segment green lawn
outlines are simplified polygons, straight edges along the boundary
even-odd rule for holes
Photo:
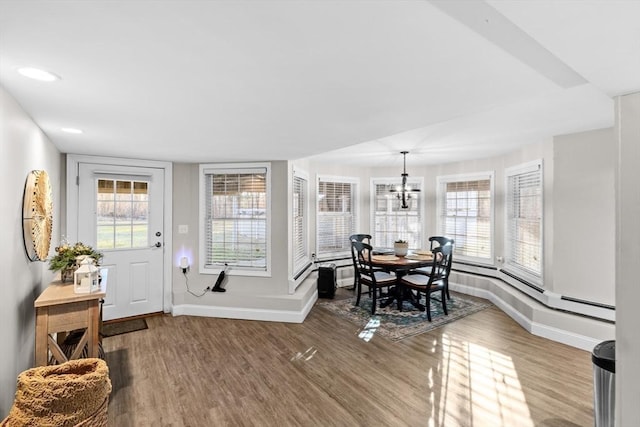
[[[145,247],[149,247],[148,234],[148,223],[134,223],[121,221],[115,224],[103,225],[98,225],[97,230],[97,246],[98,250],[109,249],[134,248]]]

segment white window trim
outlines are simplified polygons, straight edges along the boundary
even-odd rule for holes
[[[544,242],[545,203],[544,180],[544,170],[542,158],[514,166],[505,169],[504,186],[505,191],[504,196],[504,265],[503,269],[521,279],[544,288],[544,273],[545,265]],[[525,270],[510,262],[511,247],[511,243],[509,239],[509,225],[507,196],[509,177],[525,173],[533,172],[540,170],[540,183],[542,191],[541,209],[542,213],[541,225],[541,249],[540,253],[541,259],[541,273],[537,275]]]
[[[353,184],[355,188],[352,198],[353,202],[352,210],[353,208],[354,222],[355,226],[354,233],[358,232],[360,222],[359,207],[360,179],[356,177],[352,177],[340,176],[317,174],[315,184],[316,204],[315,208],[316,226],[315,252],[318,258],[318,261],[335,258],[350,257],[352,256],[348,250],[342,251],[320,253],[319,244],[319,238],[318,234],[319,228],[319,220],[320,198],[318,197],[319,191],[319,184],[321,180],[324,182],[332,182]]]
[[[444,228],[441,213],[444,207],[444,184],[452,182],[459,182],[490,179],[491,206],[490,211],[491,216],[490,221],[491,249],[490,254],[490,259],[456,254],[454,248],[454,263],[456,259],[486,265],[494,266],[496,244],[495,239],[495,186],[494,188],[495,175],[495,171],[488,171],[475,173],[439,176],[436,179],[437,184],[436,193],[436,230],[442,235]]]
[[[426,190],[424,184],[424,177],[421,176],[417,177],[408,176],[407,184],[418,184],[421,194],[418,198],[420,216],[420,238],[421,248],[427,247],[425,235],[426,211]],[[370,234],[375,236],[375,219],[376,185],[382,184],[397,185],[402,185],[402,178],[397,176],[392,177],[379,177],[371,178],[370,183]]]
[[[293,197],[294,192],[292,187],[291,195],[291,200],[292,208],[290,209],[292,217],[291,226],[291,250],[289,251],[291,255],[291,274],[292,278],[296,276],[308,266],[311,262],[309,243],[310,241],[309,236],[310,210],[309,212],[310,202],[310,193],[309,176],[307,172],[294,166],[292,176],[294,178],[298,177],[306,181],[306,185],[305,192],[306,196],[305,205],[305,214],[304,219],[305,223],[305,231],[306,233],[305,240],[307,256],[296,265],[294,257],[295,255],[295,242],[292,240],[296,237],[293,232],[293,206],[294,202]],[[293,187],[293,179],[292,180],[292,185]]]
[[[218,274],[223,270],[220,268],[205,268],[205,245],[206,239],[203,235],[205,229],[206,205],[206,175],[213,172],[230,171],[234,172],[248,169],[251,170],[261,168],[266,169],[266,210],[267,214],[266,223],[266,270],[245,269],[241,267],[229,267],[226,274],[240,276],[271,277],[271,261],[272,257],[271,230],[272,215],[271,211],[271,163],[224,163],[220,164],[199,164],[199,231],[198,235],[199,243],[199,274]]]

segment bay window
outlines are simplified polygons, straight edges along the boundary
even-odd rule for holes
[[[477,262],[492,263],[493,257],[493,172],[488,172],[469,175],[441,176],[437,178],[438,233],[455,240],[455,257]]]
[[[506,255],[505,260],[507,268],[538,284],[542,283],[543,211],[543,179],[542,160],[506,169],[506,208],[507,212],[505,236],[506,240]]]

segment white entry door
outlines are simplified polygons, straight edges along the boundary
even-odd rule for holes
[[[90,163],[78,163],[78,241],[92,245],[105,255],[100,266],[108,270],[107,293],[103,307],[103,320],[109,320],[163,311],[163,273],[164,229],[163,224],[164,170],[155,168],[120,166]]]

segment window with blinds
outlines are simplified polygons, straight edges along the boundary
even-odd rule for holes
[[[356,199],[357,181],[349,178],[331,177],[318,176],[317,210],[317,252],[319,257],[340,256],[350,253],[350,247],[349,236],[356,233]]]
[[[409,202],[409,209],[401,209],[401,203],[394,194],[389,191],[401,182],[393,180],[372,180],[372,235],[376,247],[392,248],[396,240],[400,239],[408,241],[410,249],[418,249],[422,247],[422,224],[423,220],[420,199],[422,193],[413,193]],[[422,189],[419,181],[410,180],[411,188]]]
[[[202,165],[204,187],[203,232],[204,230],[203,265],[204,269],[220,269],[227,265],[232,266],[233,270],[247,270],[268,271],[268,230],[269,226],[268,191],[268,168],[264,167],[233,169]]]
[[[492,246],[493,211],[492,190],[493,173],[482,173],[484,174],[458,176],[438,177],[438,209],[439,213],[438,232],[455,240],[455,255],[460,257],[483,262],[491,262],[493,257]]]
[[[305,176],[300,175],[300,173],[294,172],[292,198],[293,196],[293,211],[292,215],[293,221],[293,240],[292,244],[293,252],[293,269],[294,275],[307,266],[309,262],[308,239],[308,219],[307,209],[308,197],[307,193],[308,189],[308,181]]]
[[[542,175],[542,161],[535,162],[506,170],[506,199],[507,219],[506,224],[507,254],[506,261],[508,266],[538,279],[542,278],[542,242],[543,198]]]

